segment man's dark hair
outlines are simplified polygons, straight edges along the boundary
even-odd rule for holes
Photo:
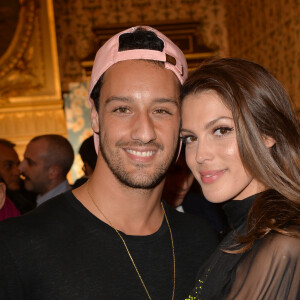
[[[2,145],[12,149],[14,149],[15,145],[15,144],[8,140],[0,138],[0,145]]]
[[[164,46],[164,42],[159,38],[157,36],[154,32],[147,30],[139,26],[134,32],[130,33],[125,33],[119,36],[119,51],[122,51],[138,49],[145,49],[152,50],[163,51]],[[99,103],[100,93],[103,82],[103,78],[105,73],[103,73],[98,80],[93,89],[90,96],[93,100],[95,105],[96,110],[99,111]]]
[[[93,136],[90,137],[84,140],[80,147],[79,151],[82,161],[88,163],[88,164],[94,171],[96,164],[97,160],[97,156],[94,144],[94,140]]]
[[[47,152],[45,154],[45,164],[48,168],[54,165],[58,165],[61,168],[62,176],[65,177],[71,168],[74,160],[74,152],[72,146],[68,140],[64,137],[59,135],[53,134],[47,134],[45,135],[37,136],[33,138],[30,142],[34,142],[39,140],[44,139],[48,142]]]

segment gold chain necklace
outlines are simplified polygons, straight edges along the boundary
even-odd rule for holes
[[[102,215],[106,220],[110,226],[114,229],[122,241],[124,245],[130,259],[142,284],[144,288],[149,299],[151,300],[151,297],[145,284],[142,278],[134,261],[130,252],[124,239],[120,233],[112,224],[109,220],[103,213],[100,208],[95,201],[89,190],[89,181],[87,181],[87,192],[93,203],[97,209]],[[173,237],[170,225],[163,205],[161,201],[161,206],[163,210],[164,216],[166,220],[169,229],[171,241],[172,248],[173,262],[173,283],[172,300],[174,300],[175,290],[175,251],[174,246]]]

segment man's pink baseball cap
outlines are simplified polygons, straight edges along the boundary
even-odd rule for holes
[[[181,84],[185,81],[188,75],[188,69],[186,59],[182,51],[168,38],[160,32],[153,28],[148,26],[135,26],[137,27],[132,27],[117,34],[112,37],[97,51],[94,62],[89,87],[89,101],[91,101],[90,96],[93,89],[99,79],[108,69],[110,67],[118,62],[129,60],[134,60],[138,59],[149,60],[164,62],[165,68],[171,70],[178,78]],[[154,32],[161,41],[162,39],[164,47],[163,47],[162,51],[157,50],[139,49],[119,51],[119,37],[125,33],[133,33],[138,28],[142,28],[145,30]],[[94,138],[96,150],[98,154],[99,135],[94,133]]]
[[[103,73],[111,66],[118,62],[128,60],[138,59],[151,60],[165,62],[165,68],[172,70],[182,84],[187,77],[188,73],[187,63],[183,52],[168,38],[160,32],[155,29],[148,26],[136,26],[123,31],[115,35],[106,42],[97,52],[94,62],[90,82],[89,93],[89,97],[95,85]],[[148,31],[154,32],[164,43],[164,47],[162,51],[157,50],[139,49],[119,51],[119,38],[122,34],[134,32],[138,28],[142,28]]]

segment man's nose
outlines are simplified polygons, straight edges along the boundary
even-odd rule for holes
[[[132,134],[131,132],[132,139],[140,141],[145,144],[150,142],[156,139],[155,125],[148,113],[141,113],[135,118],[134,123],[132,129]]]
[[[20,173],[23,173],[25,168],[25,160],[24,160],[19,164],[18,169]]]
[[[16,163],[12,166],[12,170],[15,175],[19,175],[20,171],[19,170],[20,163]]]

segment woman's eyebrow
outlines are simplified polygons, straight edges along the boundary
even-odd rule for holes
[[[207,129],[211,127],[216,123],[221,120],[226,119],[232,121],[233,119],[233,118],[226,116],[221,116],[217,118],[213,120],[212,120],[206,124],[204,128]]]
[[[221,120],[226,119],[232,121],[233,119],[233,118],[225,116],[221,116],[217,118],[212,120],[205,125],[204,128],[205,129],[207,129],[211,127],[216,123]],[[193,131],[183,128],[182,129],[181,127],[180,132],[193,133]]]

